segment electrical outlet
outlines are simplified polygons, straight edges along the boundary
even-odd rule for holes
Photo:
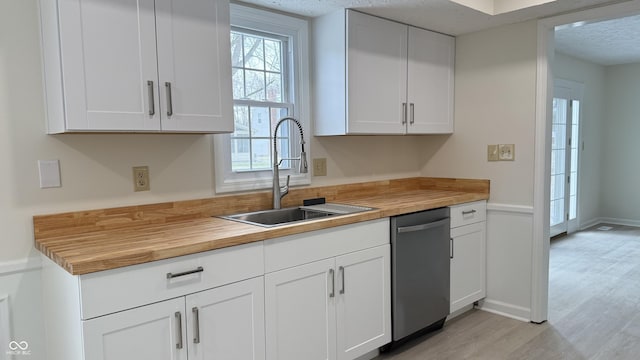
[[[498,147],[499,160],[502,161],[514,161],[515,159],[515,144],[499,144]]]
[[[499,161],[498,146],[499,145],[488,145],[487,152],[488,152],[487,157],[488,161]]]
[[[133,168],[134,190],[135,192],[144,191],[149,191],[150,189],[149,170],[148,166],[138,166]]]
[[[327,169],[326,158],[317,158],[313,159],[313,176],[327,176]]]

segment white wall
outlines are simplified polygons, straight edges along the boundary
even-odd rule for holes
[[[537,38],[537,23],[532,21],[464,35],[457,38],[456,49],[455,132],[442,146],[433,149],[423,169],[423,175],[474,178],[486,178],[491,180],[491,191],[487,227],[487,299],[484,305],[486,309],[525,319],[529,318],[531,302],[532,213],[533,197],[534,147]],[[487,144],[515,144],[515,162],[487,162]]]
[[[640,181],[640,168],[637,164],[640,151],[640,64],[631,64],[627,65],[610,66],[606,68],[606,117],[602,131],[604,138],[604,148],[602,170],[603,174],[602,211],[601,215],[605,221],[610,220],[636,225],[640,225],[640,193],[637,188]]]
[[[582,106],[582,117],[581,134],[584,145],[584,151],[580,152],[579,158],[580,164],[579,195],[579,219],[581,228],[597,222],[601,216],[602,183],[602,161],[603,151],[610,148],[603,145],[603,132],[604,128],[606,96],[605,85],[605,67],[557,52],[556,51],[553,67],[554,77],[562,79],[575,81],[584,84],[584,90]]]

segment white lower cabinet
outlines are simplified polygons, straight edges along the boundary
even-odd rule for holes
[[[137,359],[173,360],[186,359],[186,349],[180,349],[176,346],[178,339],[185,339],[185,328],[179,329],[176,313],[184,313],[184,298],[179,298],[145,306],[90,320],[83,321],[84,352],[86,360],[132,360]]]
[[[138,360],[142,359],[169,360],[187,359],[192,360],[217,359],[258,360],[264,359],[264,299],[263,278],[259,277],[190,295],[88,320],[83,322],[84,350],[86,360]]]
[[[450,309],[452,313],[481,299],[486,297],[486,203],[482,201],[451,207],[451,248]]]
[[[267,339],[267,360],[307,360],[352,359],[371,351],[389,342],[391,337],[390,326],[390,245],[384,245],[265,274],[266,327]]]

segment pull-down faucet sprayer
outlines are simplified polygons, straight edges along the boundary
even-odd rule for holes
[[[275,127],[273,138],[273,157],[274,161],[273,168],[273,209],[281,209],[281,199],[289,193],[289,187],[290,175],[287,175],[286,185],[281,187],[279,183],[279,167],[282,162],[286,160],[290,161],[295,160],[299,160],[299,173],[308,173],[308,166],[304,144],[305,144],[303,130],[300,122],[293,117],[289,116],[280,119]],[[293,121],[297,126],[300,133],[300,140],[301,150],[299,158],[286,158],[278,160],[277,149],[277,134],[279,126],[285,121],[288,120]]]

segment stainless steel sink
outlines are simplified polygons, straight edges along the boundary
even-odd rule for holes
[[[338,204],[325,204],[303,207],[297,207],[267,210],[254,212],[237,214],[226,216],[221,216],[221,218],[265,227],[271,227],[306,221],[334,216],[337,216],[372,210],[372,208]]]

